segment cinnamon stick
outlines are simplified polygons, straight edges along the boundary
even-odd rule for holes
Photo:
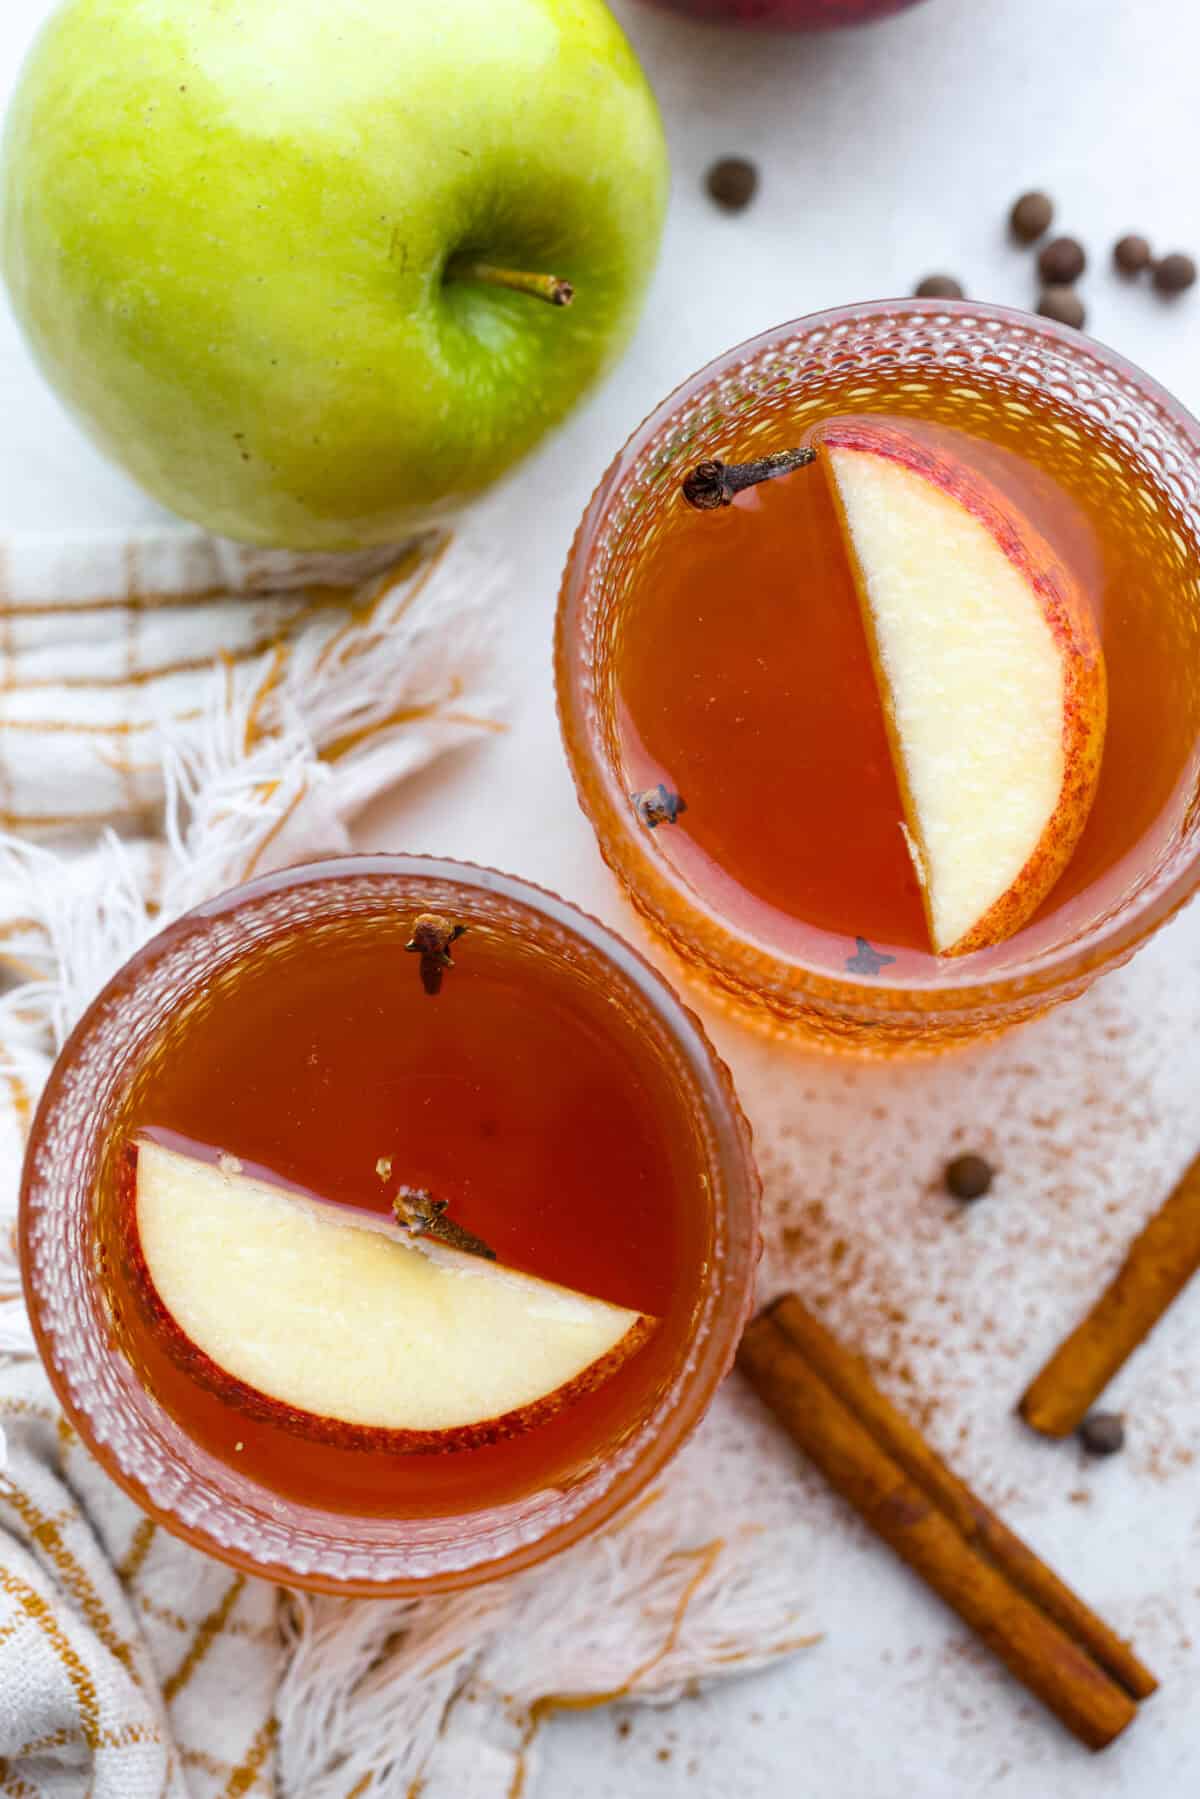
[[[794,1295],[786,1295],[771,1308],[769,1315],[836,1395],[865,1426],[885,1451],[948,1517],[965,1540],[985,1554],[1008,1580],[1080,1644],[1135,1700],[1150,1697],[1159,1683],[1124,1640],[1096,1614],[951,1470],[910,1421],[877,1388],[863,1359],[844,1348]]]
[[[1052,1356],[1019,1401],[1018,1411],[1035,1430],[1056,1438],[1075,1431],[1102,1391],[1200,1267],[1200,1157],[1196,1158],[1156,1214],[1134,1240],[1120,1269],[1086,1316]]]
[[[1090,1748],[1102,1749],[1127,1727],[1138,1711],[1135,1699],[1056,1617],[1036,1602],[986,1550],[969,1494],[929,1451],[921,1455],[913,1448],[914,1431],[874,1389],[865,1371],[791,1299],[750,1323],[739,1351],[739,1364],[798,1444],[879,1535],[965,1620],[1023,1683]],[[1153,1690],[1153,1677],[1139,1668],[1139,1683]],[[1095,1631],[1110,1636],[1097,1618]]]

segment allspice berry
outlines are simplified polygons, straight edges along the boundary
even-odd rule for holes
[[[1085,306],[1073,288],[1065,285],[1053,285],[1044,289],[1040,295],[1037,306],[1037,313],[1079,330],[1084,325],[1086,317]]]
[[[1088,1453],[1097,1456],[1105,1456],[1117,1453],[1125,1446],[1125,1429],[1122,1416],[1118,1413],[1098,1411],[1087,1415],[1080,1425],[1078,1435],[1083,1446]]]
[[[753,200],[760,182],[757,166],[746,158],[724,157],[711,165],[706,176],[706,187],[711,198],[723,210],[733,212],[743,210]]]
[[[956,278],[943,274],[933,274],[923,278],[914,290],[917,297],[923,297],[958,300],[965,298],[963,286]]]
[[[1038,191],[1031,191],[1021,195],[1013,205],[1009,217],[1011,231],[1020,242],[1031,243],[1043,236],[1053,220],[1054,212],[1053,203],[1045,193]]]
[[[1154,265],[1153,278],[1155,289],[1164,295],[1173,295],[1183,292],[1195,283],[1197,275],[1196,263],[1192,257],[1183,253],[1175,252],[1163,257]]]
[[[994,1169],[982,1156],[972,1153],[964,1153],[951,1160],[945,1167],[944,1179],[947,1190],[955,1198],[965,1202],[973,1201],[985,1195],[991,1187],[994,1176]]]
[[[1068,237],[1059,237],[1054,239],[1041,250],[1038,259],[1038,270],[1044,282],[1049,286],[1060,286],[1072,283],[1083,273],[1086,265],[1086,253],[1079,241]]]
[[[1127,234],[1119,239],[1113,247],[1113,260],[1116,267],[1122,274],[1130,276],[1136,275],[1149,266],[1152,260],[1151,246],[1146,238],[1137,234]]]

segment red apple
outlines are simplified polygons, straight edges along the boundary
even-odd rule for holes
[[[649,0],[650,4],[703,21],[768,30],[800,30],[864,24],[896,13],[916,4],[919,0]]]

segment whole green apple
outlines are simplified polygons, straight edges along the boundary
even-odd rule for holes
[[[628,44],[602,0],[66,0],[31,51],[8,118],[1,196],[3,265],[14,306],[43,370],[98,443],[170,509],[232,538],[284,547],[334,549],[389,541],[483,488],[539,440],[615,356],[631,332],[655,257],[665,208],[667,164],[658,109]]]

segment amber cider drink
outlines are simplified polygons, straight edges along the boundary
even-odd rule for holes
[[[687,965],[719,990],[781,1022],[857,1048],[939,1047],[1029,1014],[1106,961],[1100,941],[1114,925],[1123,950],[1140,935],[1137,905],[1165,891],[1190,850],[1200,744],[1200,572],[1194,478],[1174,460],[1197,433],[1194,421],[1112,371],[1110,410],[1088,388],[1116,360],[1077,334],[995,309],[884,302],[787,326],[721,359],[663,405],[609,471],[579,532],[564,583],[559,636],[559,704],[581,797],[628,892]],[[830,484],[819,464],[747,488],[718,510],[697,512],[681,498],[682,478],[704,457],[739,465],[857,424],[898,430],[981,479],[1036,531],[1086,592],[1107,667],[1108,716],[1099,781],[1083,833],[1054,888],[1013,936],[957,960],[933,954],[864,622]],[[673,817],[644,816],[645,794],[670,800]],[[1143,413],[1160,423],[1161,443],[1143,429]]]
[[[599,1523],[641,1488],[697,1421],[729,1363],[752,1297],[759,1185],[730,1079],[694,1019],[647,963],[603,927],[549,893],[491,871],[418,857],[371,856],[308,865],[251,883],[172,924],[113,979],[64,1048],[36,1122],[22,1201],[23,1266],[38,1343],[70,1416],[109,1471],[162,1522],[236,1564],[337,1591],[427,1591],[533,1561]],[[275,1403],[286,1384],[248,1383],[239,1356],[279,1323],[268,1260],[254,1301],[215,1338],[192,1304],[189,1270],[171,1266],[143,1179],[152,1151],[156,1161],[217,1183],[232,1280],[244,1248],[238,1221],[262,1206],[291,1233],[300,1212],[342,1243],[379,1245],[406,1265],[440,1255],[432,1329],[425,1380],[457,1358],[450,1332],[472,1324],[472,1294],[501,1292],[500,1316],[513,1317],[510,1289],[538,1286],[523,1323],[539,1348],[543,1294],[565,1293],[570,1335],[578,1297],[637,1318],[618,1346],[550,1396],[494,1418],[486,1412],[420,1436]],[[316,1318],[327,1290],[342,1334],[356,1330],[357,1294],[323,1262],[303,1274]],[[443,958],[425,954],[429,918],[454,927]],[[424,1235],[417,1248],[394,1241],[400,1217]],[[296,1366],[308,1355],[306,1315],[295,1319]],[[374,1300],[375,1329],[387,1341],[394,1320]],[[179,1231],[194,1226],[185,1209],[170,1215]]]

